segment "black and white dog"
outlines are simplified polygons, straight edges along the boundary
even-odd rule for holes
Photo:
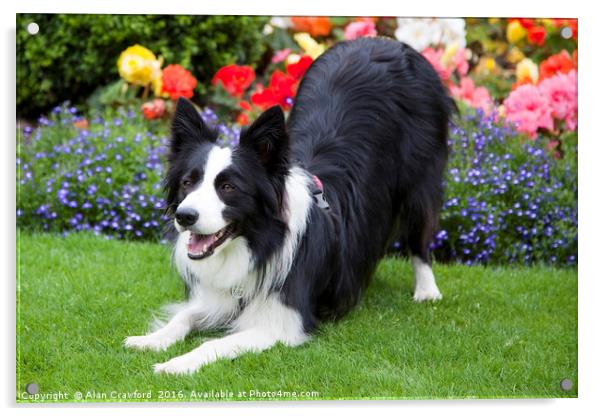
[[[179,99],[174,117],[169,167],[165,180],[168,210],[174,217],[178,235],[172,258],[187,287],[188,301],[177,305],[169,322],[149,335],[128,337],[124,344],[133,348],[161,350],[185,338],[191,331],[225,327],[229,335],[202,343],[198,348],[154,367],[156,373],[190,373],[213,361],[268,349],[279,342],[289,346],[303,344],[322,321],[342,317],[358,302],[377,264],[395,238],[399,238],[411,253],[415,277],[415,301],[436,300],[442,298],[430,267],[429,244],[437,225],[442,196],[442,179],[448,153],[447,134],[453,104],[433,67],[410,46],[380,37],[339,43],[312,63],[301,84],[287,126],[280,107],[270,108],[240,135],[240,145],[233,149],[216,146],[217,133],[206,126],[191,102]]]

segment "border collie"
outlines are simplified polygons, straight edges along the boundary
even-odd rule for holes
[[[301,83],[287,125],[280,106],[269,108],[241,133],[239,146],[233,149],[216,145],[217,133],[208,127],[190,102],[181,98],[176,105],[165,185],[168,213],[172,215],[178,233],[172,258],[187,287],[187,301],[171,308],[171,320],[149,335],[128,337],[125,346],[142,349],[162,350],[185,338],[192,330],[227,329],[227,336],[205,342],[190,352],[154,366],[159,373],[191,373],[216,360],[265,350],[280,342],[291,347],[305,343],[321,321],[341,318],[359,301],[378,262],[397,237],[411,253],[415,279],[415,301],[436,300],[442,298],[431,269],[429,244],[436,229],[442,198],[442,180],[448,152],[447,135],[453,104],[434,69],[420,54],[405,44],[382,38],[365,38],[335,45],[313,63]]]

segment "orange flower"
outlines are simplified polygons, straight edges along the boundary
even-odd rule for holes
[[[176,100],[180,97],[191,98],[197,85],[197,81],[192,74],[181,66],[176,64],[172,64],[167,66],[163,71],[162,77],[163,81],[162,92],[169,94],[172,100]]]
[[[292,24],[294,29],[299,32],[308,32],[312,36],[325,36],[329,35],[332,26],[329,17],[317,16],[319,17],[291,17]]]
[[[575,68],[573,60],[566,50],[563,50],[559,53],[551,56],[545,60],[540,63],[540,79],[544,79],[553,76],[557,73],[567,73],[571,70]]]
[[[532,26],[527,31],[527,38],[530,44],[534,44],[538,46],[543,46],[545,42],[546,36],[546,29],[542,26]]]

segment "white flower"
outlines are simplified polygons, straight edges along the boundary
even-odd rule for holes
[[[274,29],[272,25],[268,24],[266,24],[266,26],[265,24],[262,32],[264,36],[265,34],[266,36],[272,34]]]
[[[398,27],[395,33],[395,37],[399,40],[408,44],[419,51],[423,50],[427,47],[433,45],[442,45],[455,44],[463,49],[466,45],[465,32],[465,24],[464,19],[448,19],[418,18],[397,18]]]
[[[456,18],[447,18],[445,19],[438,19],[439,24],[441,25],[442,33],[441,43],[445,45],[456,44],[461,48],[466,48],[466,36],[465,23],[464,19]]]
[[[434,36],[438,36],[440,34],[432,32],[434,30],[426,19],[402,18],[397,18],[398,26],[394,36],[400,41],[406,43],[420,52],[431,44]]]
[[[287,29],[293,26],[290,18],[288,17],[275,16],[270,19],[270,23],[269,24],[274,27],[277,27],[283,29]]]

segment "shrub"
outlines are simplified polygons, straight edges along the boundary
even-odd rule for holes
[[[65,105],[54,109],[49,118],[40,118],[38,129],[24,128],[17,160],[18,191],[17,198],[19,226],[27,229],[53,232],[90,231],[120,238],[135,239],[161,239],[167,219],[164,215],[164,203],[161,182],[163,173],[168,131],[165,123],[144,120],[139,111],[110,111],[102,116],[95,116],[88,121],[77,116],[75,108]],[[222,125],[217,125],[217,117],[210,111],[204,111],[203,116],[210,126],[218,128],[223,137],[238,140],[239,131]]]
[[[254,65],[261,59],[265,46],[261,40],[263,27],[268,18],[256,16],[201,16],[123,15],[17,14],[17,113],[21,116],[35,116],[66,100],[76,100],[77,105],[82,102],[98,87],[106,85],[118,79],[116,63],[120,53],[126,48],[137,43],[142,44],[163,57],[166,64],[177,63],[191,70],[199,81],[199,95],[204,94],[203,85],[208,85],[217,69],[227,64],[240,63]],[[25,28],[32,20],[40,25],[40,34],[33,36],[28,34]]]
[[[466,113],[451,130],[450,142],[452,149],[446,180],[446,198],[441,217],[441,228],[432,245],[437,261],[459,261],[467,264],[516,262],[523,263],[543,262],[560,265],[577,264],[577,175],[575,152],[567,152],[562,160],[553,158],[547,150],[544,139],[530,140],[522,139],[513,129],[496,124],[492,118],[479,113]],[[18,158],[18,223],[21,228],[65,232],[87,230],[120,238],[137,239],[160,239],[165,221],[161,186],[167,129],[164,122],[144,120],[138,111],[114,111],[90,119],[88,129],[79,130],[72,124],[79,121],[74,108],[66,106],[54,110],[49,119],[41,118],[37,129],[24,128]],[[222,144],[236,145],[239,129],[219,124],[215,113],[205,109],[202,117],[221,132]],[[573,143],[566,149],[575,149],[577,144]]]
[[[577,264],[577,198],[576,135],[571,136],[574,141],[567,146],[568,150],[563,160],[554,159],[546,148],[547,141],[543,138],[528,140],[522,138],[511,128],[498,125],[494,122],[494,116],[486,117],[480,112],[465,115],[458,126],[452,127],[450,138],[452,152],[448,166],[446,182],[446,198],[441,217],[441,228],[432,245],[435,257],[442,261],[456,260],[467,264],[480,263],[525,263],[542,262],[554,264]]]

